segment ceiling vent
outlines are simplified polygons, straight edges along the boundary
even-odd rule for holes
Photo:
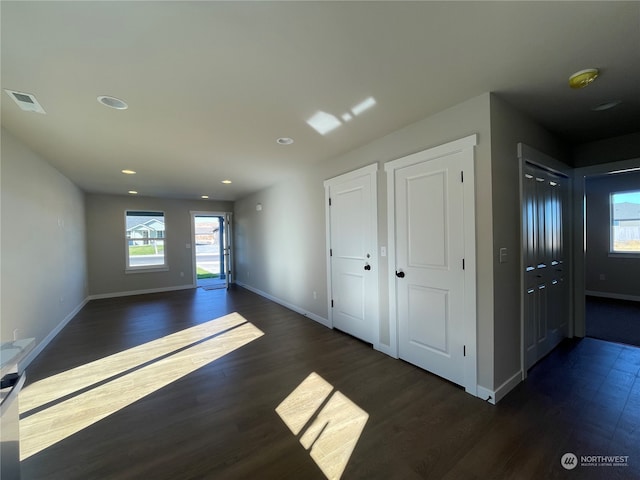
[[[42,107],[36,99],[34,95],[27,93],[21,92],[5,89],[7,93],[16,103],[21,109],[25,111],[46,114],[45,110]]]

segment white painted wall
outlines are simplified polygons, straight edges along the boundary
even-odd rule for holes
[[[15,328],[19,338],[34,337],[38,345],[67,321],[84,303],[87,291],[86,240],[85,229],[84,195],[82,191],[39,156],[28,149],[8,131],[2,129],[1,136],[1,280],[0,287],[1,319],[0,337],[2,342],[12,340]]]

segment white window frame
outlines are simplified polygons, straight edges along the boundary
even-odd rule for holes
[[[166,244],[167,246],[166,229],[166,216],[164,211],[156,210],[141,210],[129,209],[124,211],[124,231],[125,253],[125,273],[144,273],[151,272],[168,271],[167,253]],[[133,266],[130,264],[129,243],[132,239],[128,237],[127,232],[128,234],[127,220],[129,216],[149,216],[149,218],[158,217],[162,217],[165,224],[165,228],[162,235],[154,239],[148,236],[139,238],[142,240],[161,240],[163,245],[163,263],[155,265],[147,265]]]
[[[614,249],[614,197],[615,195],[631,193],[640,193],[640,190],[620,191],[610,192],[609,197],[609,209],[610,213],[609,222],[609,257],[619,257],[640,258],[640,251],[623,251]]]

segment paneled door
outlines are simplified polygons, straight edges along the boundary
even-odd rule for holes
[[[566,215],[564,211],[568,186],[568,178],[524,161],[523,169],[522,190],[523,265],[524,269],[523,315],[524,367],[528,369],[555,347],[568,333],[569,297],[567,259],[565,255],[565,227]]]
[[[327,206],[327,230],[329,282],[328,286],[330,315],[333,327],[348,333],[369,343],[376,344],[378,335],[378,271],[377,248],[377,197],[376,179],[377,165],[372,165],[326,181],[325,186]]]
[[[473,148],[454,149],[429,157],[422,161],[403,165],[401,160],[392,170],[393,182],[392,186],[395,248],[395,268],[393,281],[395,288],[395,304],[398,332],[398,354],[400,358],[465,387],[475,395],[475,360],[467,364],[466,355],[475,355],[475,295],[465,296],[475,290],[475,280],[474,258],[465,258],[468,252],[475,249],[475,235],[464,220],[474,216],[473,199]],[[466,273],[474,272],[469,278]]]

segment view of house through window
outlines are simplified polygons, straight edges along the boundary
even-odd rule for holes
[[[162,267],[166,265],[165,258],[165,224],[163,212],[138,211],[126,211],[126,218],[127,265],[127,269],[147,268]]]
[[[611,209],[611,243],[610,248],[612,253],[635,253],[640,254],[640,191],[636,191],[620,192],[612,193],[610,197]]]

